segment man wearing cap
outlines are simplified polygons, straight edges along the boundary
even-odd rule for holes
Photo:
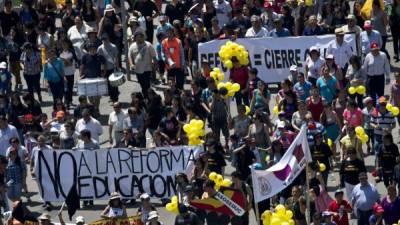
[[[12,77],[10,72],[7,69],[7,63],[5,62],[0,62],[0,94],[9,94],[9,93],[11,90],[11,81]]]
[[[260,17],[256,15],[252,15],[251,18],[251,23],[252,27],[247,30],[245,36],[246,37],[266,37],[268,36],[268,32],[267,29],[263,27],[261,22],[262,22]]]
[[[76,16],[74,21],[75,23],[67,32],[68,39],[72,42],[76,55],[79,60],[81,60],[83,53],[82,49],[84,42],[87,37],[87,31],[89,30],[89,26],[88,26],[84,23],[83,22],[81,17],[80,16]]]
[[[118,102],[118,100],[119,92],[118,87],[115,87],[110,84],[109,78],[113,72],[118,71],[120,70],[119,66],[120,64],[119,59],[120,61],[118,48],[112,42],[111,44],[110,38],[107,33],[103,33],[101,38],[102,40],[102,45],[98,46],[97,53],[105,58],[105,78],[107,79],[108,89],[111,103],[112,102]]]
[[[146,98],[147,94],[147,91],[150,87],[150,82],[152,78],[152,73],[153,69],[157,64],[156,54],[155,50],[153,46],[150,42],[145,41],[145,36],[144,32],[140,31],[136,31],[134,35],[134,39],[135,41],[129,48],[128,54],[128,58],[131,70],[135,72],[143,94]]]
[[[363,25],[364,31],[362,31],[360,36],[361,42],[361,48],[363,56],[364,56],[370,52],[371,51],[370,47],[371,43],[375,42],[379,45],[377,46],[382,46],[382,38],[380,33],[376,30],[374,30],[372,24],[370,20],[366,20]]]
[[[311,15],[308,20],[308,25],[304,28],[303,35],[304,36],[309,36],[322,35],[326,33],[324,29],[317,23],[318,21],[316,16],[315,15]]]
[[[355,213],[357,217],[357,225],[364,225],[369,224],[369,219],[373,212],[373,208],[374,204],[380,201],[380,196],[377,190],[374,185],[368,182],[368,177],[366,172],[360,172],[358,176],[360,183],[355,186],[352,192],[351,202]]]
[[[148,222],[147,221],[146,225],[163,225],[163,223],[158,221],[159,216],[157,212],[158,211],[152,211],[149,213]]]
[[[271,30],[268,35],[270,37],[287,37],[291,36],[290,31],[282,26],[282,22],[280,18],[276,18],[274,21],[274,29]]]
[[[390,69],[390,63],[384,52],[380,51],[380,46],[376,42],[372,42],[370,46],[371,52],[366,55],[362,67],[365,71],[367,75],[366,86],[368,91],[368,95],[372,97],[375,100],[377,95],[379,97],[384,95],[385,81],[385,77],[387,83],[389,83],[391,70]],[[377,102],[374,100],[374,104]]]
[[[289,80],[294,84],[298,82],[298,77],[300,73],[299,73],[297,65],[291,65],[289,70],[290,72],[289,76],[288,77]]]
[[[87,38],[86,38],[82,47],[84,49],[82,50],[85,54],[86,53],[90,50],[88,50],[88,45],[93,43],[96,46],[96,50],[102,43],[102,41],[97,37],[98,32],[95,28],[89,27],[87,31]]]
[[[331,54],[334,56],[335,62],[342,70],[342,74],[346,74],[349,60],[352,55],[355,54],[355,49],[353,50],[349,43],[347,43],[344,39],[344,35],[345,33],[342,28],[336,28],[335,31],[336,38],[330,42],[329,42],[326,54],[328,55]]]
[[[2,146],[0,151],[0,155],[5,156],[7,148],[10,147],[10,142],[8,141],[12,138],[18,138],[19,140],[19,136],[16,128],[12,125],[8,124],[8,122],[6,116],[7,115],[0,115],[0,146]]]
[[[280,17],[279,16],[276,12],[273,11],[273,7],[271,3],[269,1],[265,1],[263,6],[264,6],[265,11],[261,14],[261,18],[263,22],[263,26],[267,29],[268,32],[272,30],[274,27],[274,20]]]
[[[347,24],[341,27],[344,33],[355,33],[356,35],[356,39],[357,55],[360,55],[361,53],[361,44],[360,35],[362,31],[362,30],[356,23],[356,19],[355,15],[351,14],[350,14],[346,17],[347,23]]]

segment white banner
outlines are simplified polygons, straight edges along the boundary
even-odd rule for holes
[[[267,37],[265,38],[249,38],[237,39],[237,43],[244,45],[249,53],[251,68],[258,68],[258,76],[264,81],[268,83],[280,82],[289,76],[289,70],[291,65],[297,65],[302,73],[304,69],[304,63],[308,54],[310,47],[315,46],[320,49],[321,55],[324,58],[328,45],[330,41],[335,40],[335,35],[331,35],[313,36],[290,37],[274,38]],[[204,43],[199,43],[198,48],[198,55],[200,62],[204,59],[208,60],[212,68],[217,67],[221,68],[225,73],[226,80],[229,76],[229,71],[223,67],[218,54],[221,46],[225,44],[228,40],[215,40]],[[345,34],[345,41],[351,44],[354,53],[356,53],[356,46],[354,36],[353,34]]]
[[[302,170],[306,167],[307,163],[312,161],[311,155],[309,147],[307,140],[306,130],[307,130],[306,126],[303,126],[300,132],[295,139],[279,162],[266,170],[255,170],[252,166],[252,177],[254,196],[255,202],[259,202],[266,199],[270,198],[280,192],[293,182],[294,179],[300,174]]]
[[[168,197],[175,193],[175,175],[180,172],[191,175],[195,160],[203,150],[201,146],[197,147],[185,146],[176,146],[172,147],[161,147],[153,149],[144,150],[118,149],[80,150],[50,150],[38,151],[35,157],[35,173],[41,196],[44,201],[63,201],[67,195],[75,181],[78,193],[82,199],[107,199],[112,191],[118,191],[124,199],[135,198],[142,192],[147,192],[152,196],[157,198]]]

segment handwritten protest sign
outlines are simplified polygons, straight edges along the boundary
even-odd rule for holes
[[[106,199],[112,191],[118,191],[124,199],[136,198],[139,193],[146,192],[152,196],[157,198],[168,197],[175,193],[175,175],[180,172],[190,175],[194,165],[195,160],[203,150],[202,147],[178,146],[172,147],[162,147],[149,150],[113,149],[85,150],[50,150],[38,151],[35,155],[35,172],[41,196],[46,201],[63,201],[74,183],[81,199]]]

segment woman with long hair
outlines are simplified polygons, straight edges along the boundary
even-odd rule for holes
[[[326,65],[321,68],[322,76],[317,80],[316,84],[320,91],[321,95],[326,101],[330,105],[335,98],[336,98],[338,90],[340,90],[340,88],[337,81],[335,77],[331,75],[328,66],[327,67]]]
[[[317,47],[314,46],[309,49],[309,55],[306,60],[305,63],[305,74],[307,78],[308,81],[314,85],[316,85],[316,83],[317,79],[321,76],[320,71],[321,73],[321,67],[325,64],[325,60],[320,57],[320,52],[319,52]]]
[[[91,27],[96,29],[97,28],[100,21],[100,15],[98,11],[93,5],[93,1],[91,0],[84,0],[82,4],[82,8],[80,11],[80,16],[81,16],[83,21],[85,21],[87,25]]]

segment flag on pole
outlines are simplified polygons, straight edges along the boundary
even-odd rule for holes
[[[244,195],[241,191],[231,188],[226,187],[222,187],[214,196],[208,198],[202,199],[196,199],[191,201],[190,204],[193,207],[207,211],[210,211],[230,216],[236,216],[234,215],[240,216],[244,214],[245,210],[246,200]]]
[[[77,209],[80,209],[80,198],[77,191],[76,186],[76,184],[74,183],[71,188],[65,200],[65,203],[67,206],[69,218],[71,220]]]
[[[280,192],[293,182],[294,179],[300,174],[302,170],[306,167],[307,163],[312,161],[311,155],[307,139],[307,127],[303,126],[301,130],[295,139],[279,162],[271,167],[265,170],[255,170],[253,166],[251,167],[253,188],[255,202],[259,202],[264,200],[270,198]]]

